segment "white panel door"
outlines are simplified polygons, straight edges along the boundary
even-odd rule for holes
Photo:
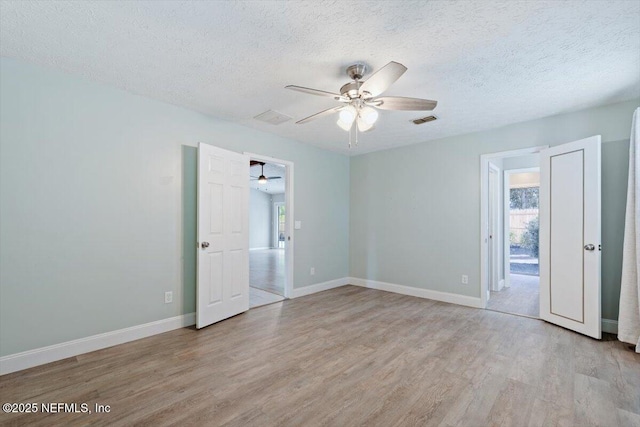
[[[540,315],[544,320],[598,339],[601,339],[601,265],[600,261],[601,225],[601,166],[601,136],[595,136],[541,151],[540,222],[539,238],[540,252]]]
[[[248,256],[249,240],[248,228],[249,176],[249,156],[200,143],[198,155],[198,210],[197,229],[198,245],[197,268],[197,298],[196,327],[201,328],[243,312],[249,310],[249,260]]]

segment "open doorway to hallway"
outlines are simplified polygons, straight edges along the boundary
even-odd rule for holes
[[[486,300],[486,309],[538,318],[540,314],[538,247],[539,224],[538,219],[540,176],[539,146],[534,148],[510,152],[496,153],[484,156],[482,161],[484,172],[483,179],[486,184],[482,189],[484,207],[481,212],[485,229],[483,239],[483,281],[481,287],[483,296]]]
[[[250,308],[256,307],[284,300],[286,275],[285,255],[286,243],[286,179],[285,166],[256,160],[252,160],[250,170],[250,207],[249,211],[250,223],[249,231],[250,239],[249,263],[250,267]]]
[[[505,235],[508,239],[505,243],[505,286],[498,290],[491,290],[487,308],[498,311],[535,317],[539,317],[539,222],[538,218],[540,177],[539,168],[504,169],[504,207]],[[508,164],[506,158],[504,163]]]

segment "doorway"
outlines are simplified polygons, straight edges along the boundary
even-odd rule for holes
[[[532,167],[533,165],[522,165],[521,161],[535,154],[538,160],[539,174],[539,189],[538,194],[539,216],[537,227],[531,220],[527,221],[526,230],[531,232],[537,228],[539,256],[526,252],[520,259],[532,264],[538,259],[539,277],[539,305],[538,318],[600,340],[602,335],[601,301],[601,135],[595,135],[590,137],[557,145],[551,148],[547,146],[481,155],[480,161],[481,183],[481,248],[480,305],[484,308],[490,308],[491,298],[489,271],[492,262],[489,241],[490,228],[489,163],[502,164],[505,170]],[[511,262],[505,264],[505,273],[507,264],[511,270]],[[504,259],[511,259],[510,252]],[[514,283],[504,284],[508,287]]]
[[[511,151],[481,156],[482,170],[482,186],[481,213],[483,228],[483,237],[481,249],[481,285],[483,305],[486,309],[538,318],[540,302],[539,295],[538,230],[538,197],[540,184],[539,163],[539,152],[543,147],[535,147],[528,149]]]
[[[511,169],[509,167],[510,160],[504,159],[504,186],[503,216],[504,220],[505,246],[504,256],[505,264],[505,286],[497,290],[491,289],[487,308],[492,310],[538,318],[539,314],[539,198],[540,178],[539,167]],[[521,165],[526,158],[514,158]],[[529,164],[534,164],[539,160],[531,157]]]
[[[290,222],[287,213],[291,210],[292,200],[291,194],[293,174],[293,165],[283,160],[250,154],[250,196],[249,229],[250,239],[249,264],[250,309],[283,300],[290,295],[293,261],[292,241],[289,229]]]

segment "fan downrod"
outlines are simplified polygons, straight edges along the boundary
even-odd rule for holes
[[[366,72],[366,64],[357,63],[356,64],[349,66],[346,70],[346,74],[353,80],[357,81],[361,79]]]

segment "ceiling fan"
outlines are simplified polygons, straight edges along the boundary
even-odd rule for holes
[[[255,165],[260,165],[262,169],[261,170],[261,175],[258,177],[251,176],[251,181],[255,181],[257,180],[259,184],[265,184],[270,180],[274,180],[283,178],[280,176],[274,176],[266,177],[264,174],[264,167],[265,163],[263,162],[251,160],[250,163],[250,167],[254,166]]]
[[[406,72],[407,68],[398,62],[391,61],[364,81],[360,81],[367,70],[365,64],[355,64],[348,67],[345,72],[353,81],[342,86],[339,93],[330,92],[293,85],[289,85],[284,88],[320,96],[331,97],[342,104],[319,112],[295,122],[299,125],[339,111],[339,119],[337,123],[343,130],[350,131],[355,126],[361,132],[366,132],[372,128],[378,117],[376,109],[389,110],[430,111],[436,107],[437,101],[416,98],[388,96],[378,97]]]

